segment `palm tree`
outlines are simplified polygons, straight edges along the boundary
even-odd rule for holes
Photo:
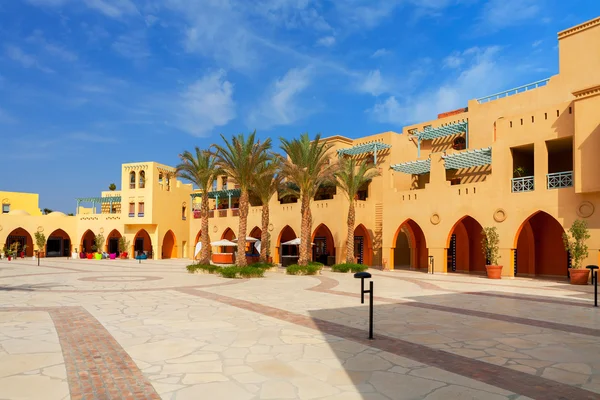
[[[208,193],[215,180],[222,172],[216,163],[216,159],[210,151],[200,149],[195,146],[195,154],[185,150],[180,156],[181,162],[176,168],[176,175],[196,185],[202,192],[202,196],[200,213],[201,217],[201,240],[202,244],[199,263],[202,264],[210,264],[210,243],[208,218],[209,212],[209,198]]]
[[[269,150],[271,147],[271,139],[269,138],[262,143],[256,140],[256,130],[246,138],[243,133],[235,136],[229,141],[222,134],[221,136],[225,144],[224,146],[213,144],[217,160],[217,164],[223,171],[223,173],[234,179],[240,188],[239,213],[238,245],[236,259],[236,263],[241,266],[247,265],[245,248],[246,244],[247,222],[247,218],[249,206],[249,190],[260,177],[259,167],[269,160]]]
[[[346,263],[354,263],[354,245],[355,205],[354,201],[360,188],[367,183],[380,174],[373,163],[363,162],[359,164],[353,159],[344,157],[340,161],[339,168],[335,173],[338,186],[344,191],[349,201],[349,207],[347,221],[347,228],[348,232],[347,239],[347,246]]]
[[[334,173],[337,167],[331,161],[329,151],[333,145],[320,139],[320,133],[311,141],[307,133],[303,133],[299,139],[287,140],[281,137],[281,147],[287,155],[287,159],[283,159],[281,168],[283,177],[291,184],[287,186],[287,192],[297,195],[301,201],[301,240],[298,265],[307,265],[311,246],[312,214],[310,208],[311,202],[320,186],[334,180]]]
[[[277,191],[281,182],[281,174],[277,172],[279,169],[280,157],[276,155],[272,155],[270,161],[264,163],[259,168],[258,178],[254,184],[251,190],[260,200],[262,205],[261,218],[261,241],[260,262],[267,262],[267,253],[270,245],[269,240],[269,235],[268,231],[270,214],[269,213],[269,202],[271,198]]]

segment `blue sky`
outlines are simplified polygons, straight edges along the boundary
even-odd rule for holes
[[[72,213],[76,197],[96,196],[113,181],[119,186],[121,162],[156,161],[175,166],[181,150],[209,146],[222,134],[231,135],[256,129],[261,137],[290,137],[303,132],[359,137],[389,130],[400,130],[401,126],[433,118],[439,113],[464,106],[468,100],[557,74],[557,32],[598,15],[598,0],[335,0],[13,0],[0,2],[0,113],[2,190],[40,192],[40,206]]]

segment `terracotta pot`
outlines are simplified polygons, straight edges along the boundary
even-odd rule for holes
[[[501,279],[501,274],[503,266],[493,265],[486,265],[487,277],[490,279]]]
[[[589,276],[590,270],[588,269],[578,269],[572,268],[569,270],[570,278],[570,283],[576,285],[587,285],[588,283]]]

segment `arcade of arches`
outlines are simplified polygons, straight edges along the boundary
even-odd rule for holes
[[[312,243],[315,243],[312,247],[312,260],[327,265],[331,265],[335,264],[335,255],[336,251],[333,236],[329,228],[325,224],[320,224],[314,231],[312,235]]]
[[[150,236],[146,230],[142,229],[135,235],[133,246],[134,250],[133,254],[136,255],[143,253],[147,254],[149,258],[152,257],[152,244]]]
[[[107,252],[110,254],[115,254],[119,255],[119,240],[122,236],[121,234],[118,230],[114,229],[115,230],[111,231],[107,238],[106,247],[107,245]]]
[[[448,240],[447,263],[447,272],[480,273],[485,273],[486,260],[482,248],[482,226],[473,218],[469,216],[465,216],[458,221],[451,230]]]
[[[5,246],[10,249],[15,243],[18,243],[18,249],[19,255],[23,250],[23,246],[26,245],[24,253],[25,253],[25,256],[30,257],[34,255],[33,241],[31,236],[25,229],[21,228],[17,228],[10,232],[6,240]]]
[[[66,232],[61,229],[57,229],[50,234],[47,239],[46,248],[46,257],[71,257],[71,241],[69,236]]]
[[[234,232],[231,228],[227,228],[223,233],[221,237],[221,239],[232,241],[237,238]],[[229,247],[231,246],[225,247],[224,245],[221,249],[222,254],[223,253],[235,253],[236,249],[235,247]]]
[[[373,257],[373,250],[371,237],[369,233],[363,224],[359,224],[354,231],[354,256],[356,263],[371,266]]]
[[[396,233],[394,253],[394,269],[428,269],[428,252],[425,237],[423,231],[417,223],[410,219],[400,225]]]
[[[294,239],[297,237],[295,232],[290,226],[286,225],[281,231],[278,238],[276,251],[278,251],[279,259],[275,260],[282,263],[281,257],[287,256],[288,257],[298,257],[298,246],[294,246],[282,245],[280,244]]]
[[[162,258],[164,259],[177,258],[177,244],[175,236],[171,230],[168,230],[163,239],[162,250]]]
[[[93,250],[93,246],[95,245],[95,239],[96,235],[90,230],[87,230],[84,234],[81,239],[80,247],[80,251],[84,253],[91,253],[95,250]]]

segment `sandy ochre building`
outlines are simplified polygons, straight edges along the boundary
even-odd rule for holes
[[[386,132],[357,139],[335,136],[328,138],[339,156],[374,162],[381,172],[356,198],[355,256],[358,262],[375,267],[425,269],[433,264],[436,272],[484,272],[485,259],[480,246],[482,227],[496,226],[500,235],[501,260],[504,276],[566,276],[570,260],[562,241],[562,233],[577,219],[584,219],[590,228],[589,257],[584,264],[598,264],[600,243],[600,170],[600,29],[600,17],[558,33],[559,73],[547,79],[496,94],[468,101],[464,108],[439,114],[437,119],[404,127],[402,132]],[[200,237],[199,196],[190,185],[174,178],[174,168],[153,162],[123,164],[120,190],[103,192],[96,198],[77,199],[77,211],[73,217],[59,212],[41,215],[36,194],[1,192],[0,243],[9,245],[15,241],[28,244],[26,255],[33,256],[35,231],[43,232],[48,239],[46,255],[63,257],[90,251],[96,234],[101,233],[105,239],[104,252],[117,252],[118,237],[125,236],[130,242],[130,256],[143,250],[151,258],[192,258]],[[312,202],[313,224],[313,259],[330,264],[345,261],[347,199],[341,191],[325,186]],[[222,176],[210,191],[210,241],[235,238],[238,225],[238,190],[234,182]],[[281,199],[276,194],[270,201],[270,253],[276,263],[295,252],[293,247],[280,244],[300,236],[300,204],[289,198]],[[259,238],[261,205],[250,206],[247,235]]]

